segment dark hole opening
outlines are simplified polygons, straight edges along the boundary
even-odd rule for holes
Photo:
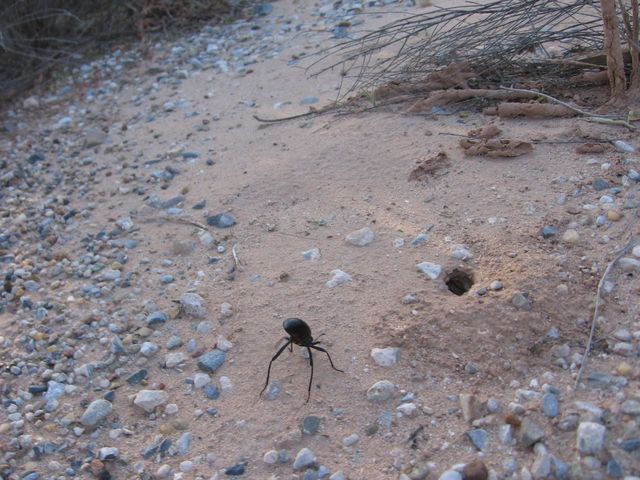
[[[471,276],[467,273],[463,271],[458,269],[454,269],[448,276],[446,280],[446,284],[449,290],[456,295],[460,296],[468,292],[473,284],[473,280]]]

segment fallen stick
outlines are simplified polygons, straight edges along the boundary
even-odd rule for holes
[[[548,100],[563,106],[577,113],[586,117],[585,120],[595,123],[624,126],[630,130],[636,130],[636,128],[625,120],[612,118],[608,116],[599,116],[578,108],[544,93],[523,89],[518,89],[501,86],[500,88],[507,91],[520,92],[525,92],[534,93]]]
[[[234,259],[236,270],[238,270],[241,265],[241,263],[236,251],[237,244],[234,244],[232,248],[232,254]]]
[[[444,90],[433,91],[428,98],[422,99],[414,103],[407,109],[405,113],[416,113],[431,109],[432,107],[445,105],[449,103],[459,101],[480,97],[502,100],[510,100],[520,98],[535,98],[538,93],[526,90],[520,91],[514,90],[510,92],[508,91],[484,89],[450,89]]]
[[[635,242],[635,237],[632,235],[626,245],[620,249],[612,261],[609,263],[598,284],[596,295],[596,301],[591,326],[590,333],[582,360],[580,368],[577,374],[574,386],[574,390],[576,389],[580,381],[582,373],[587,363],[593,339],[600,306],[601,292],[605,281],[615,264],[627,251]]]
[[[163,217],[154,217],[141,220],[141,223],[161,222],[165,222],[182,224],[187,225],[194,226],[203,230],[208,231],[208,227],[195,221],[181,218],[177,217],[165,216]]]

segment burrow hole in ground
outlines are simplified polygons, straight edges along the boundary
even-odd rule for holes
[[[445,277],[445,282],[449,290],[456,295],[461,296],[468,292],[471,288],[473,284],[473,278],[471,274],[462,270],[458,269],[454,269]]]

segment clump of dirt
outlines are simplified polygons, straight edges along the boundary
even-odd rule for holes
[[[412,170],[409,176],[409,181],[425,181],[430,177],[437,176],[437,174],[450,165],[449,157],[443,152],[439,152],[437,155],[420,161],[416,167]]]

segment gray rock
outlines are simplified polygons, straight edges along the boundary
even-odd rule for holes
[[[528,296],[527,292],[518,292],[513,295],[511,302],[514,307],[521,310],[532,310],[532,303]]]
[[[279,381],[275,380],[269,383],[266,389],[265,398],[270,401],[277,399],[282,391],[282,385]]]
[[[404,296],[402,300],[402,303],[406,305],[417,303],[418,301],[417,295],[413,294],[408,294]]]
[[[578,427],[576,441],[576,446],[579,452],[584,455],[599,455],[604,446],[606,427],[600,424],[592,422],[581,422]]]
[[[341,471],[337,471],[339,472],[336,472],[329,477],[329,480],[347,480],[347,478],[345,474]]]
[[[364,246],[368,245],[373,242],[375,236],[373,231],[368,227],[363,228],[352,232],[346,236],[345,240],[349,243],[356,246]]]
[[[522,422],[518,434],[518,438],[523,447],[527,448],[532,447],[536,443],[543,439],[545,435],[544,430],[532,420],[527,416]]]
[[[546,447],[541,443],[537,443],[534,448],[536,455],[536,457],[531,467],[531,472],[534,479],[543,479],[548,477],[551,473],[552,459],[551,455],[547,451]]]
[[[176,335],[173,335],[167,340],[166,347],[168,350],[172,350],[179,347],[183,345],[183,342],[180,336]]]
[[[178,451],[180,455],[187,455],[190,447],[192,435],[190,432],[184,432],[179,438],[176,442],[176,446],[178,447]]]
[[[636,416],[640,415],[640,401],[633,399],[626,399],[621,405],[620,411],[624,414],[629,415]]]
[[[269,465],[273,465],[277,463],[278,459],[278,451],[274,450],[269,450],[271,451],[266,452],[263,457],[263,462]]]
[[[498,291],[503,289],[503,283],[497,280],[492,282],[491,283],[489,287],[489,288],[494,291]]]
[[[140,352],[140,353],[146,357],[149,357],[156,353],[159,349],[159,348],[155,343],[151,342],[145,342],[141,345]]]
[[[320,259],[321,258],[321,254],[319,248],[313,248],[303,252],[302,253],[304,260],[311,261],[316,261]]]
[[[622,271],[630,273],[640,272],[640,260],[629,257],[623,257],[617,262]]]
[[[211,383],[211,378],[208,374],[204,373],[195,373],[193,379],[195,388],[200,389],[200,388],[204,388],[207,384]]]
[[[617,330],[613,333],[613,337],[620,341],[625,342],[630,342],[634,339],[628,329],[622,328]]]
[[[137,394],[134,399],[134,404],[149,413],[153,411],[157,407],[164,404],[168,402],[168,396],[167,392],[160,390],[140,390]]]
[[[465,261],[469,260],[473,258],[473,254],[466,248],[462,245],[456,245],[453,250],[452,255],[453,258],[460,260]]]
[[[421,233],[416,236],[410,243],[412,247],[416,247],[421,245],[425,243],[429,240],[429,235],[425,234],[426,233]],[[404,243],[404,240],[402,240],[403,244],[396,247],[396,248],[400,248]]]
[[[546,393],[543,397],[543,410],[546,416],[550,418],[556,418],[559,414],[559,404],[558,399],[556,395],[552,393]]]
[[[315,435],[319,430],[322,418],[312,415],[308,416],[304,417],[302,424],[302,430],[304,434],[311,435]]]
[[[195,293],[184,293],[180,299],[180,303],[183,311],[186,315],[197,318],[203,318],[207,316],[207,312],[206,308],[204,304],[204,299],[199,295]]]
[[[463,479],[462,475],[458,472],[454,470],[448,470],[444,472],[438,477],[438,480],[461,480]]]
[[[334,288],[352,281],[352,277],[344,271],[337,269],[331,271],[332,278],[325,283],[328,288]]]
[[[612,349],[614,353],[623,356],[635,356],[636,352],[633,344],[626,342],[618,342],[614,344]]]
[[[460,405],[463,417],[466,422],[471,422],[475,420],[484,416],[486,412],[485,406],[475,395],[471,394],[460,394],[459,397]]]
[[[119,452],[117,448],[113,447],[103,447],[99,449],[99,453],[98,458],[103,461],[106,460],[112,460],[118,458]]]
[[[236,221],[231,215],[224,213],[210,216],[206,218],[208,225],[213,226],[217,228],[229,228],[235,225]]]
[[[226,353],[217,349],[215,349],[202,355],[199,359],[197,364],[200,369],[208,373],[214,372],[221,367],[224,362],[226,358]]]
[[[367,397],[368,401],[375,403],[381,402],[385,401],[389,399],[393,396],[395,388],[394,384],[387,380],[382,380],[377,382],[371,387],[367,390]]]
[[[59,403],[59,399],[63,396],[65,392],[65,388],[64,384],[52,380],[47,383],[47,390],[44,396],[45,402],[45,410],[48,412],[52,412],[58,407]]]
[[[466,432],[468,437],[476,448],[480,451],[485,451],[488,445],[488,434],[486,430],[482,429],[473,429]]]
[[[360,438],[357,434],[353,433],[354,434],[348,435],[349,436],[343,438],[342,443],[345,447],[349,447],[354,445],[358,442]]]
[[[385,348],[373,348],[370,355],[376,364],[383,367],[390,367],[396,364],[398,360],[400,352],[400,349],[395,347],[387,347]]]
[[[154,311],[147,316],[146,323],[150,326],[164,323],[168,320],[168,316],[165,312],[161,311]]]
[[[81,423],[86,426],[94,426],[106,418],[113,410],[112,402],[102,399],[98,399],[91,402],[81,417]]]
[[[165,367],[169,369],[177,367],[186,361],[187,358],[184,353],[180,352],[170,353],[165,356]]]
[[[309,449],[305,447],[300,450],[297,454],[294,461],[293,466],[293,470],[302,470],[315,464],[316,458],[313,452]]]
[[[418,264],[417,263],[416,267],[418,271],[426,275],[430,280],[435,280],[439,277],[443,270],[441,265],[428,262],[422,262]]]

